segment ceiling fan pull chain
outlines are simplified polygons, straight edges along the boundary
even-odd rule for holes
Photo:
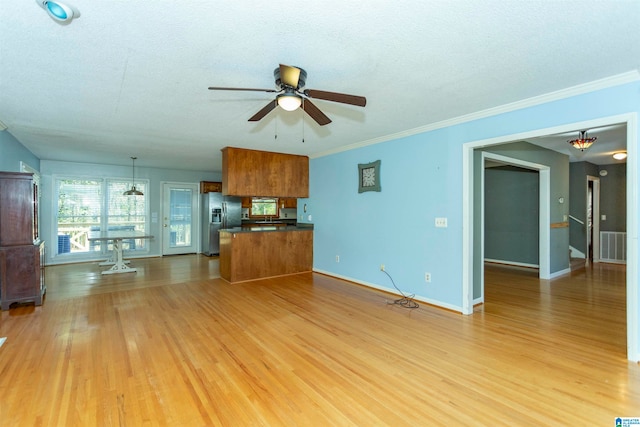
[[[301,111],[302,129],[302,143],[306,142],[305,141],[304,135],[305,129],[304,111],[304,108],[302,108]],[[303,106],[305,101],[303,97],[303,99],[302,100]]]

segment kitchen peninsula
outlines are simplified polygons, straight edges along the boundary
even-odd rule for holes
[[[313,224],[288,225],[283,219],[278,219],[279,224],[253,224],[240,227],[219,230],[219,252],[220,274],[222,278],[232,283],[312,271],[313,261]],[[269,152],[231,147],[225,147],[222,151],[222,192],[225,196],[254,197],[263,197],[283,199],[283,207],[287,206],[287,199],[292,199],[309,196],[308,179],[309,159],[305,156]],[[256,215],[263,221],[273,221],[275,214],[266,214]]]
[[[301,224],[296,226],[279,226],[241,227],[220,230],[220,276],[231,283],[312,271],[313,259],[313,226],[309,224]]]

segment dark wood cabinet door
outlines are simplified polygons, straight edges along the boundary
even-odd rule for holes
[[[26,245],[20,246],[0,247],[0,300],[2,310],[7,310],[12,303],[17,302],[27,302],[32,301],[37,305],[42,305],[42,295],[44,291],[42,279],[41,264],[41,245]]]
[[[42,305],[42,296],[45,290],[43,272],[41,267],[43,263],[44,243],[34,244],[38,239],[37,226],[37,217],[38,207],[37,188],[34,184],[33,175],[29,173],[5,172],[0,172],[0,306],[2,310],[6,310],[15,302],[33,302],[37,305]]]
[[[280,207],[283,208],[297,208],[297,199],[295,198],[284,198],[280,200]]]
[[[32,174],[20,173],[0,172],[0,246],[25,245],[34,244],[34,213],[36,209],[35,203]]]

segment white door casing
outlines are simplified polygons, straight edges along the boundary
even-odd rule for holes
[[[515,134],[464,143],[462,147],[463,224],[462,249],[462,314],[473,315],[473,299],[474,257],[481,255],[473,253],[474,231],[473,227],[474,213],[473,207],[474,197],[474,172],[473,157],[475,149],[500,144],[524,140],[531,138],[573,131],[577,129],[586,129],[622,123],[626,123],[627,131],[627,239],[626,243],[628,259],[637,261],[627,263],[626,285],[627,343],[627,359],[634,362],[640,362],[639,325],[640,319],[638,297],[638,225],[640,213],[638,191],[638,126],[636,113],[628,113],[615,116],[606,117]]]

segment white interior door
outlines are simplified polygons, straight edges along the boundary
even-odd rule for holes
[[[193,253],[198,253],[198,248],[199,225],[198,206],[199,189],[198,184],[170,183],[163,183],[163,210],[162,215],[163,251],[163,255],[169,255]]]

